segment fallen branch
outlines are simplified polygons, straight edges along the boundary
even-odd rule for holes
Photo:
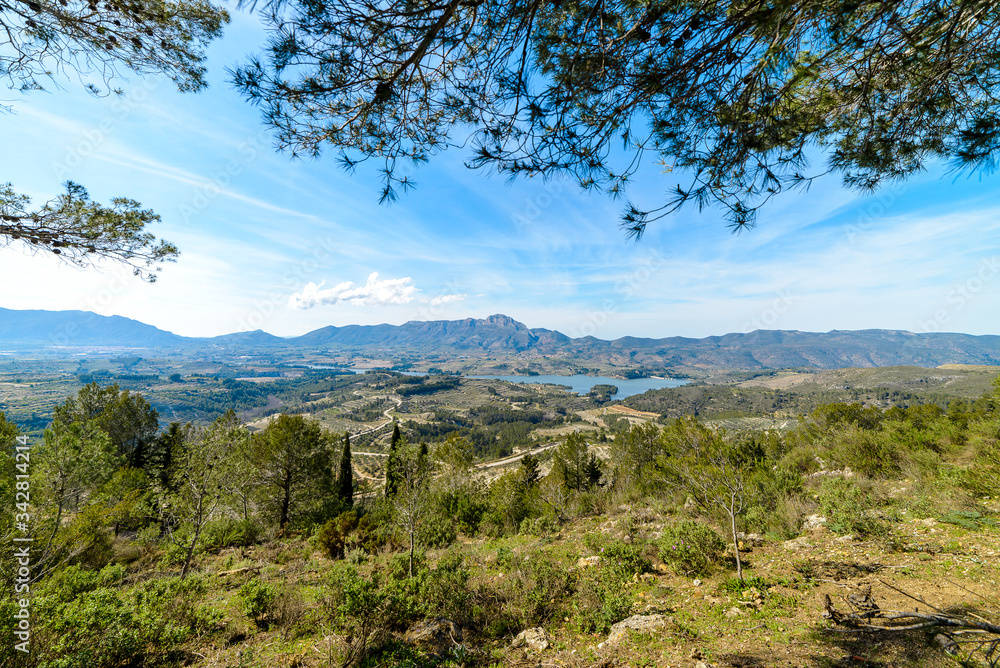
[[[824,616],[835,624],[847,628],[842,630],[857,630],[879,632],[904,632],[933,629],[943,629],[934,636],[934,642],[948,655],[962,662],[960,644],[969,645],[969,654],[966,661],[971,661],[977,653],[989,668],[1000,668],[1000,624],[992,623],[971,612],[953,613],[943,611],[916,597],[883,583],[910,598],[919,601],[937,612],[929,612],[894,610],[883,610],[870,598],[870,589],[861,596],[853,595],[844,599],[850,611],[843,611],[836,609],[830,596],[824,595]],[[971,635],[976,637],[959,637]]]
[[[218,572],[214,574],[220,577],[237,574],[245,572],[252,571],[259,572],[261,566],[252,566],[228,571]]]

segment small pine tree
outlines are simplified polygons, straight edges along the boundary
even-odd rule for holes
[[[601,476],[601,464],[599,459],[591,452],[584,436],[577,431],[568,435],[565,441],[556,448],[553,457],[553,471],[568,489],[583,491],[599,483]]]
[[[341,501],[349,507],[353,507],[353,498],[354,494],[352,460],[349,437],[349,433],[345,433],[344,445],[342,454],[340,460],[340,466],[339,475],[337,481],[337,493]]]
[[[525,485],[529,486],[537,483],[540,478],[540,466],[537,457],[531,454],[526,454],[521,460],[520,467],[521,477]]]

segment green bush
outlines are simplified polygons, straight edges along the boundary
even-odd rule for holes
[[[474,487],[452,490],[440,495],[437,503],[442,517],[446,518],[453,525],[455,530],[470,536],[476,534],[489,506],[482,494]]]
[[[350,536],[359,526],[359,517],[356,511],[351,510],[341,514],[322,525],[316,538],[319,548],[332,559],[339,559],[343,557]]]
[[[64,668],[113,668],[130,665],[152,665],[158,657],[167,655],[187,637],[186,631],[166,617],[138,604],[124,593],[113,589],[99,588],[80,594],[70,602],[64,603],[38,596],[33,603],[33,615],[40,623],[34,630],[32,647],[38,652],[34,658],[42,665]]]
[[[586,535],[584,541],[588,549],[601,558],[597,565],[580,570],[572,602],[573,618],[579,631],[585,633],[597,632],[604,633],[615,623],[627,617],[635,600],[627,585],[635,576],[651,570],[652,564],[644,554],[643,545],[628,543],[606,534],[592,533]]]
[[[177,577],[149,580],[133,588],[130,593],[138,605],[175,625],[187,630],[201,632],[212,628],[223,618],[223,613],[199,602],[207,587],[203,578],[196,575],[190,575],[183,579]]]
[[[451,517],[439,511],[420,526],[417,532],[416,539],[421,546],[432,548],[442,548],[452,544],[457,538],[457,531]]]
[[[602,565],[595,568],[588,568],[580,575],[572,601],[573,619],[578,630],[582,633],[607,633],[612,625],[628,617],[635,599],[627,586],[629,578],[624,576],[624,571]]]
[[[544,516],[538,517],[527,517],[522,520],[517,533],[541,537],[549,535],[556,531],[556,524],[551,518]]]
[[[600,533],[588,533],[584,539],[584,543],[592,554],[601,556],[601,567],[609,568],[620,572],[629,577],[651,571],[652,566],[650,561],[644,554],[644,549],[642,545],[635,543],[626,543],[622,540]]]
[[[468,606],[470,598],[469,581],[469,571],[464,565],[462,554],[455,552],[448,552],[443,555],[434,569],[422,572],[418,587],[418,598],[424,615],[445,617],[460,623],[468,621],[470,616]]]
[[[248,519],[240,520],[233,518],[227,518],[207,523],[201,537],[201,549],[206,550],[219,549],[229,547],[248,547],[257,543],[263,531],[263,527],[254,520]]]
[[[899,443],[889,434],[859,429],[847,429],[836,434],[833,446],[833,457],[843,467],[849,467],[859,474],[873,478],[886,478],[898,475],[902,460],[903,450]]]
[[[662,561],[680,575],[707,575],[720,560],[726,548],[725,542],[713,529],[701,523],[688,520],[667,523],[658,542],[659,555]]]
[[[237,599],[244,614],[253,620],[258,627],[266,628],[274,614],[278,593],[275,586],[269,583],[265,583],[258,578],[254,578],[246,583],[238,590]]]
[[[122,666],[147,666],[174,665],[179,659],[180,645],[194,634],[216,629],[222,614],[198,602],[206,589],[202,580],[194,577],[151,580],[128,590],[106,586],[121,581],[121,567],[109,567],[98,573],[68,569],[47,582],[33,602],[33,634],[32,645],[38,665],[53,668],[118,668]]]
[[[892,533],[892,528],[888,514],[888,508],[884,498],[870,480],[856,477],[850,479],[840,478],[831,478],[824,481],[820,489],[819,496],[822,512],[827,518],[827,525],[836,533],[874,539],[888,539]]]
[[[372,659],[391,646],[391,631],[403,628],[414,616],[416,607],[407,581],[381,577],[377,572],[369,576],[362,575],[353,565],[338,563],[332,571],[323,601],[323,609],[326,617],[336,631],[349,640],[347,654],[352,658],[351,665],[366,665],[366,660]]]
[[[785,539],[797,535],[800,528],[800,519],[794,510],[802,504],[803,477],[798,471],[780,466],[771,467],[766,465],[756,467],[748,480],[749,502],[748,508],[744,511],[743,522],[748,531],[771,533]]]
[[[506,612],[522,628],[542,625],[547,622],[560,611],[567,597],[572,594],[575,583],[575,574],[568,568],[568,564],[562,562],[556,557],[542,550],[537,550],[525,555],[512,556],[510,565],[511,571],[505,579]]]

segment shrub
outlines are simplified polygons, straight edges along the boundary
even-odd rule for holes
[[[292,636],[299,622],[304,618],[307,611],[307,606],[299,590],[291,586],[286,586],[277,592],[273,606],[273,615],[276,626],[282,630],[283,635],[286,639]]]
[[[512,557],[511,565],[512,572],[505,578],[507,599],[507,613],[523,628],[542,625],[551,619],[561,608],[566,597],[572,593],[575,582],[575,577],[566,564],[561,562],[551,554],[539,550],[520,557]]]
[[[541,537],[552,534],[557,529],[554,522],[551,518],[544,516],[539,517],[527,517],[522,520],[519,528],[518,533]]]
[[[870,480],[856,477],[851,479],[835,478],[825,480],[821,486],[819,497],[822,511],[827,518],[827,525],[835,532],[841,534],[849,534],[864,538],[887,539],[891,536],[892,530],[890,523],[883,515],[885,501]]]
[[[98,588],[81,594],[68,603],[62,604],[45,597],[37,597],[33,603],[33,613],[41,623],[33,631],[32,649],[38,652],[34,658],[43,665],[96,668],[113,668],[119,666],[147,664],[152,665],[159,658],[175,649],[187,636],[185,630],[154,610],[146,609],[120,591],[104,588]]]
[[[573,600],[574,622],[581,633],[607,633],[612,625],[626,618],[630,613],[634,600],[633,596],[626,585],[629,578],[622,578],[622,572],[599,566],[598,568],[587,569],[580,577]]]
[[[749,506],[744,514],[744,522],[748,531],[770,532],[784,538],[790,538],[797,534],[800,527],[800,518],[798,512],[804,505],[801,495],[803,487],[803,480],[801,474],[794,470],[782,467],[757,466],[749,480]]]
[[[645,556],[641,545],[628,543],[605,534],[588,534],[584,540],[587,548],[602,558],[597,566],[580,571],[572,604],[576,625],[581,632],[607,632],[613,624],[628,616],[634,599],[627,585],[633,577],[651,569],[651,562]]]
[[[590,533],[585,536],[584,543],[591,552],[602,557],[601,563],[602,567],[610,568],[629,577],[651,571],[652,566],[650,560],[645,556],[643,546],[636,543],[626,543],[622,540],[598,533]]]
[[[263,531],[263,527],[255,521],[248,519],[240,520],[232,518],[227,518],[207,523],[203,531],[201,539],[201,549],[206,550],[219,549],[227,547],[248,547],[257,543]]]
[[[328,521],[322,526],[317,536],[318,546],[332,559],[343,558],[349,535],[359,527],[359,516],[354,510],[347,511]]]
[[[271,583],[265,583],[258,578],[254,578],[242,586],[238,591],[237,596],[241,609],[245,615],[253,620],[258,627],[266,628],[275,611],[275,605],[278,597],[276,588]]]
[[[458,552],[447,552],[439,561],[435,569],[425,572],[419,583],[419,600],[424,614],[430,616],[441,616],[460,622],[466,621],[469,617],[468,602],[470,598],[468,569],[464,567],[463,557]]]
[[[450,516],[446,515],[439,511],[420,526],[417,532],[417,542],[425,547],[436,548],[446,547],[454,542],[457,537],[457,532]]]
[[[336,631],[349,640],[344,665],[360,665],[369,657],[388,645],[391,630],[402,627],[412,615],[413,604],[405,583],[390,578],[385,580],[376,574],[368,577],[361,575],[354,566],[339,563],[332,572],[323,605],[324,612]]]
[[[837,434],[834,449],[836,459],[844,466],[851,468],[858,473],[872,478],[886,478],[899,473],[902,461],[902,448],[890,434],[859,429],[847,429]]]
[[[203,581],[195,577],[151,580],[129,590],[97,585],[121,582],[121,567],[109,567],[98,573],[68,569],[46,584],[33,603],[33,617],[39,624],[33,627],[32,649],[38,665],[64,668],[117,668],[121,666],[156,665],[175,665],[179,646],[193,633],[215,628],[222,614],[197,603],[205,589]]]
[[[659,555],[662,561],[680,575],[707,575],[719,561],[726,548],[725,542],[713,529],[701,523],[688,520],[684,520],[666,524],[658,543]]]
[[[454,525],[454,529],[466,535],[473,535],[477,532],[485,514],[489,507],[487,502],[480,491],[471,487],[463,487],[440,495],[438,503],[442,516]]]

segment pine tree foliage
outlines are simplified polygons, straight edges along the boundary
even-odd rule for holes
[[[591,452],[584,436],[578,432],[573,432],[567,436],[564,442],[557,447],[553,455],[553,462],[552,473],[563,482],[566,487],[572,490],[583,491],[599,483],[602,475],[601,463],[595,454]]]
[[[67,181],[65,193],[39,207],[32,207],[30,198],[14,191],[10,183],[0,185],[0,245],[22,244],[30,252],[48,252],[73,265],[85,267],[94,265],[98,260],[108,260],[129,266],[135,275],[150,282],[154,282],[164,262],[174,261],[179,253],[177,247],[145,231],[148,225],[160,221],[160,216],[147,209],[142,209],[139,202],[125,198],[114,198],[108,207],[91,200],[88,192],[78,184]]]
[[[124,0],[9,0],[0,5],[0,78],[6,78],[10,87],[23,91],[44,89],[44,83],[59,75],[73,74],[83,79],[92,79],[85,84],[92,92],[103,93],[123,69],[139,74],[164,73],[184,92],[205,88],[204,49],[211,40],[221,35],[222,26],[230,19],[225,10],[203,0],[129,2]]]
[[[44,90],[49,83],[59,85],[61,79],[76,77],[93,95],[122,94],[118,84],[124,73],[167,75],[181,91],[199,91],[206,86],[204,62],[207,43],[221,35],[223,25],[230,19],[227,11],[204,0],[134,2],[123,0],[10,0],[0,3],[0,81],[21,92]],[[152,283],[164,262],[173,261],[178,254],[177,247],[144,230],[161,218],[132,199],[117,197],[107,206],[91,201],[87,190],[74,182],[65,183],[65,192],[40,206],[32,206],[29,197],[15,191],[10,183],[0,183],[0,246],[18,245],[30,252],[46,252],[76,266],[90,266],[104,259],[127,265],[139,277]]]
[[[67,428],[71,424],[84,424],[91,421],[108,436],[118,455],[128,467],[142,468],[150,464],[149,460],[159,428],[158,413],[141,394],[121,389],[117,383],[101,387],[95,382],[82,387],[75,397],[71,397],[53,410],[53,427]]]
[[[261,8],[272,35],[266,51],[232,72],[235,83],[275,129],[279,145],[294,155],[318,155],[325,146],[342,151],[345,167],[372,158],[383,161],[384,200],[411,186],[408,167],[450,147],[472,146],[469,164],[514,176],[572,175],[582,187],[622,196],[639,165],[655,161],[671,175],[666,195],[657,206],[626,205],[622,224],[631,235],[641,236],[648,223],[687,205],[721,207],[734,231],[754,226],[758,209],[777,194],[806,186],[820,173],[837,172],[847,186],[865,191],[919,172],[930,160],[945,159],[960,167],[992,169],[1000,142],[997,90],[1000,80],[1000,15],[995,2],[958,0],[896,0],[884,2],[799,1],[795,2],[626,0],[412,0],[392,4],[351,0],[272,0]],[[812,168],[809,158],[826,155],[826,166]]]
[[[302,416],[282,414],[272,419],[264,429],[254,434],[250,450],[250,459],[267,505],[278,527],[285,529],[290,522],[322,512],[323,500],[332,498],[336,494],[333,454],[329,440],[318,423]]]

